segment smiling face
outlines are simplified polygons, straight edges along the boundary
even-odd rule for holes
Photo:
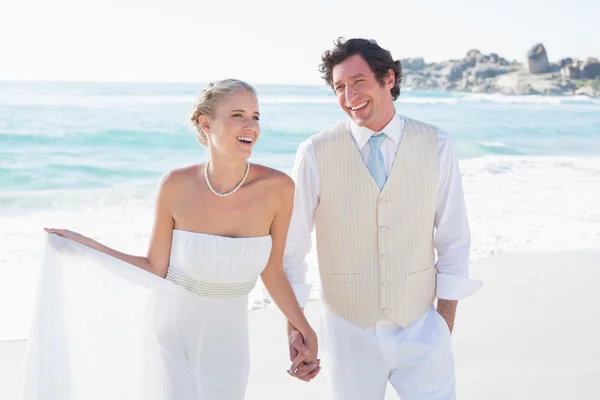
[[[362,55],[356,54],[349,57],[334,67],[332,71],[332,77],[333,87],[341,107],[358,126],[362,126],[377,132],[387,125],[395,113],[391,90],[395,83],[394,71],[390,70],[388,75],[383,78],[383,85],[379,82]]]
[[[258,103],[257,97],[254,93],[244,90],[239,90],[224,99],[214,110],[212,117],[200,116],[198,119],[199,125],[206,134],[208,145],[211,150],[227,156],[229,158],[242,158],[246,159],[250,157],[252,149],[260,134]]]

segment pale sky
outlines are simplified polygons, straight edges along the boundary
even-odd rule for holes
[[[203,82],[225,77],[234,77],[255,83],[321,84],[317,67],[321,54],[338,36],[374,38],[397,58],[422,56],[428,61],[463,57],[468,50],[476,48],[485,53],[494,52],[508,59],[523,59],[528,48],[538,42],[544,42],[551,60],[572,56],[582,58],[589,56],[600,57],[600,0],[504,0],[498,1],[452,0],[361,0],[330,1],[324,0],[256,0],[252,1],[226,0],[108,0],[100,1],[78,0],[0,0],[0,80],[145,81],[168,81]]]

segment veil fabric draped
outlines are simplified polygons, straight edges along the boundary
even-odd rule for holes
[[[193,294],[155,275],[90,248],[53,234],[48,234],[43,256],[28,344],[22,388],[22,400],[70,400],[145,399],[186,398],[195,390],[185,387],[173,388],[172,374],[181,373],[185,366],[178,367],[177,343],[179,331],[185,330],[190,318],[186,318],[186,305],[193,301]],[[174,391],[181,390],[180,397]]]

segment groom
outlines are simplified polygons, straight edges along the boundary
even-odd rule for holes
[[[338,39],[333,49],[323,53],[320,69],[326,82],[333,90],[340,106],[349,118],[306,140],[298,149],[293,171],[296,188],[294,209],[284,259],[284,268],[302,306],[307,304],[310,288],[306,281],[307,264],[305,259],[311,248],[311,233],[315,228],[318,262],[324,308],[320,340],[326,372],[333,400],[383,400],[388,380],[403,400],[455,400],[454,360],[451,344],[457,301],[478,291],[482,283],[468,278],[470,236],[457,157],[449,135],[438,127],[398,114],[393,103],[399,97],[402,78],[402,65],[372,39]],[[304,349],[300,333],[289,325],[290,357]],[[304,380],[311,380],[320,368],[316,365],[302,365],[292,374]]]

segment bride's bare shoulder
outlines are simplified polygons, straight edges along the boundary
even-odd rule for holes
[[[294,183],[291,177],[283,171],[258,164],[252,164],[252,168],[254,168],[257,172],[257,176],[260,180],[265,182],[268,186],[272,186],[284,188],[294,188]]]
[[[199,175],[199,173],[203,167],[203,164],[196,164],[172,170],[162,175],[159,181],[159,190],[162,192],[170,192],[175,191],[192,183]]]
[[[261,165],[253,164],[252,168],[255,168],[257,180],[261,182],[260,189],[269,202],[279,209],[283,205],[285,208],[293,202],[295,188],[295,184],[292,178],[283,171]]]

